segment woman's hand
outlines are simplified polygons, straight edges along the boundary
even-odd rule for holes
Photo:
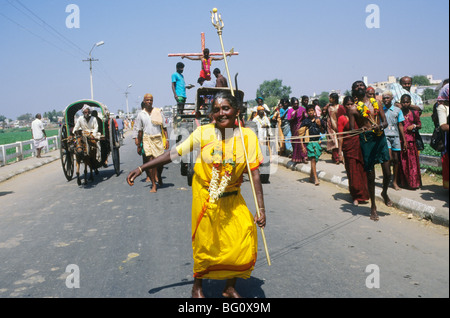
[[[134,181],[142,172],[140,168],[136,168],[135,170],[131,171],[127,177],[127,183],[131,186],[135,185],[134,184]]]
[[[403,143],[402,147],[403,151],[407,151],[408,150],[408,146],[406,142],[404,143]]]
[[[264,228],[266,224],[265,208],[261,208],[259,209],[260,215],[259,219],[257,213],[254,218],[254,222],[261,228]]]

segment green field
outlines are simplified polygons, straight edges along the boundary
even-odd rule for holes
[[[10,128],[12,129],[8,129],[0,130],[0,145],[9,144],[14,143],[20,141],[25,141],[30,140],[32,139],[31,128]],[[47,137],[50,137],[58,135],[59,130],[57,129],[52,129],[50,130],[46,130],[46,133]]]
[[[31,128],[16,128],[6,129],[0,130],[0,145],[10,144],[21,141],[26,141],[32,139]],[[55,136],[59,134],[59,129],[45,129],[47,137],[51,137]],[[15,148],[11,149],[7,149],[6,152],[7,156],[16,153]],[[31,145],[25,145],[23,150],[31,150]],[[32,154],[24,156],[29,158]],[[16,159],[12,159],[7,162],[11,162]],[[53,141],[49,141],[49,144],[52,144]]]
[[[434,124],[431,118],[431,116],[421,116],[420,119],[422,124],[422,128],[420,130],[421,133],[428,133],[432,134],[434,130]]]

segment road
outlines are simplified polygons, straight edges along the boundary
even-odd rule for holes
[[[100,174],[86,186],[77,186],[76,181],[66,182],[59,160],[0,183],[0,297],[57,297],[61,298],[84,297],[189,298],[193,280],[190,223],[191,192],[185,178],[179,174],[179,165],[172,163],[164,168],[164,186],[155,194],[149,193],[150,184],[145,182],[143,177],[130,188],[124,180],[129,171],[141,163],[129,136],[121,150],[121,174],[117,177],[112,166],[100,169]],[[379,204],[380,222],[369,221],[369,206],[352,207],[345,190],[324,182],[317,187],[307,182],[307,176],[279,167],[264,187],[267,215],[266,236],[272,263],[269,268],[261,241],[259,237],[258,259],[251,279],[238,281],[237,288],[242,296],[252,298],[311,298],[384,297],[388,298],[415,297],[449,297],[449,244],[448,229],[425,222],[408,218],[398,211]],[[204,288],[206,297],[221,297],[222,281],[205,281]],[[250,208],[254,210],[249,182],[245,181],[242,187],[244,196]]]

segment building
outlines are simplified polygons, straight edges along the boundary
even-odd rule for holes
[[[370,86],[374,88],[376,93],[380,93],[381,94],[386,90],[388,90],[390,85],[394,83],[396,83],[396,77],[394,76],[388,76],[388,77],[387,81],[384,81],[372,83],[367,85],[368,86]]]
[[[437,85],[441,83],[443,81],[441,80],[434,80],[432,75],[426,75],[426,76],[429,81],[431,85]]]

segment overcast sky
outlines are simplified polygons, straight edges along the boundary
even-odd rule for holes
[[[171,76],[180,57],[168,57],[168,53],[189,53],[201,51],[201,32],[205,33],[207,47],[213,52],[221,52],[219,38],[211,22],[210,11],[217,6],[225,24],[223,36],[226,51],[233,47],[240,54],[228,60],[232,78],[238,72],[239,88],[245,92],[245,100],[255,99],[258,86],[265,80],[282,79],[284,84],[292,88],[292,96],[319,94],[323,91],[348,90],[354,81],[367,75],[369,82],[385,81],[389,75],[433,75],[435,79],[448,78],[449,62],[449,2],[445,0],[334,0],[312,1],[290,0],[188,0],[113,0],[0,0],[0,95],[0,114],[12,119],[22,114],[61,110],[74,101],[90,98],[89,62],[84,62],[94,44],[102,40],[106,43],[92,50],[92,56],[100,61],[93,62],[94,99],[104,103],[115,113],[118,109],[126,110],[125,90],[129,84],[129,109],[139,106],[145,93],[153,93],[156,107],[175,104],[171,88]],[[200,62],[184,59],[186,83],[196,84],[200,69]],[[226,75],[223,61],[216,61],[211,67],[218,67]],[[188,92],[188,102],[194,102],[194,89]],[[79,16],[71,9],[70,4],[74,4],[79,10]]]

